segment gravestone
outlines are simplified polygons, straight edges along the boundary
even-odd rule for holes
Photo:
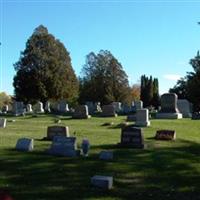
[[[13,102],[12,111],[14,114],[15,115],[17,116],[25,114],[24,113],[24,106],[23,102],[19,102],[15,101]]]
[[[176,132],[173,130],[158,130],[156,133],[155,139],[160,140],[175,140],[176,138]]]
[[[45,112],[50,113],[51,111],[50,106],[50,102],[47,101],[45,104],[45,110],[44,108]]]
[[[56,136],[61,136],[68,137],[70,136],[69,132],[69,128],[65,126],[49,126],[47,129],[47,137],[44,139],[51,140]]]
[[[94,114],[95,110],[95,106],[93,102],[89,101],[87,101],[86,104],[88,108],[88,111],[90,115]]]
[[[32,113],[33,112],[32,107],[32,105],[31,104],[27,104],[26,108],[27,112],[28,113]]]
[[[96,112],[102,112],[101,105],[101,103],[100,102],[96,102],[94,103],[95,111]]]
[[[68,112],[69,110],[68,103],[67,105],[66,101],[63,100],[58,103],[58,107],[57,108],[59,112],[64,113]]]
[[[113,160],[113,152],[111,151],[101,151],[99,157],[99,159],[104,160]]]
[[[4,119],[0,118],[0,128],[5,128],[6,127],[7,119]]]
[[[32,151],[34,147],[34,140],[32,139],[24,138],[20,138],[17,142],[16,146],[16,150],[23,151]]]
[[[131,107],[130,106],[126,104],[122,104],[122,113],[125,114],[129,114],[131,111]]]
[[[87,119],[91,117],[88,112],[88,107],[85,105],[81,105],[76,107],[72,117],[75,119]]]
[[[141,128],[134,127],[133,125],[129,125],[131,126],[126,126],[121,129],[121,141],[118,145],[121,147],[140,148],[144,148],[144,138],[143,133]]]
[[[102,176],[96,175],[92,177],[91,180],[91,184],[96,187],[103,189],[111,189],[113,186],[113,177],[107,176]]]
[[[149,116],[149,112],[148,109],[138,109],[136,112],[136,121],[135,125],[138,126],[145,127],[150,126]]]
[[[122,110],[122,106],[121,102],[112,102],[111,105],[113,105],[116,113],[120,113]]]
[[[134,101],[135,111],[142,109],[143,109],[143,102],[140,100],[136,100],[138,101]]]
[[[4,105],[2,109],[2,112],[6,114],[9,110],[9,106],[8,105]]]
[[[193,113],[192,114],[192,120],[200,120],[200,112],[195,112]]]
[[[174,93],[166,93],[161,96],[161,110],[157,113],[156,114],[156,118],[161,119],[180,119],[182,118],[182,114],[179,111],[177,105],[177,95]]]
[[[102,108],[102,112],[101,116],[104,117],[117,117],[117,115],[115,111],[115,109],[113,105],[104,105]]]
[[[80,155],[80,150],[77,150],[76,143],[76,137],[69,137],[59,136],[55,136],[53,139],[52,145],[48,151],[49,154],[53,155],[64,156],[71,157],[75,157],[79,155]]]
[[[192,116],[191,104],[190,103],[187,99],[178,99],[177,103],[178,109],[183,116],[183,118],[191,118]]]
[[[34,105],[34,112],[39,113],[44,113],[43,104],[42,102],[36,102],[38,103]]]

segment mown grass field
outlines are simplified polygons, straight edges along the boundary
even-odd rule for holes
[[[54,125],[55,116],[47,115],[42,115],[35,118],[30,116],[20,117],[8,117],[7,120],[15,119],[15,122],[8,122],[5,129],[0,128],[0,188],[4,188],[10,191],[15,200],[64,200],[68,199],[107,200],[125,200],[123,199],[146,200],[152,199],[157,200],[167,200],[179,199],[183,200],[200,199],[200,121],[188,119],[174,120],[151,120],[151,127],[143,129],[147,146],[145,150],[135,149],[122,149],[116,148],[116,144],[120,141],[120,134],[121,130],[118,125],[126,120],[124,115],[116,118],[107,118],[93,117],[87,120],[75,120],[65,116],[61,117],[61,125],[69,126],[70,134],[76,133],[79,146],[83,138],[87,137],[90,141],[91,147],[88,158],[81,157],[77,158],[56,157],[48,155],[44,152],[50,147],[51,142],[47,141],[41,141],[40,139],[46,136],[47,126]],[[104,191],[91,187],[90,182],[90,178],[94,175],[106,175],[113,176],[114,180],[114,187],[109,191]],[[22,137],[35,138],[35,147],[33,152],[18,152],[14,150],[17,139]],[[177,141],[156,141],[153,138],[157,129],[175,129],[177,134]],[[105,149],[114,150],[114,161],[99,161],[98,156],[100,151]],[[101,126],[106,122],[114,122],[113,126]]]

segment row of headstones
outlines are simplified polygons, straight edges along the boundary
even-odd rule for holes
[[[58,102],[60,103],[55,103],[55,105],[50,105],[50,102],[46,102],[44,109],[43,107],[43,103],[41,102],[39,102],[32,106],[31,104],[24,105],[24,103],[23,102],[19,102],[15,101],[12,106],[11,112],[15,114],[16,115],[21,115],[27,113],[34,113],[32,112],[38,113],[51,112],[51,108],[52,108],[57,111],[63,113],[68,112],[69,110],[68,104],[64,101]],[[9,106],[7,105],[5,105],[2,110],[3,113],[5,113],[9,112]]]

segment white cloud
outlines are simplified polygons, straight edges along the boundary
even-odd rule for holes
[[[168,80],[176,81],[180,79],[182,77],[180,75],[176,74],[166,74],[162,76],[164,77],[164,78]]]

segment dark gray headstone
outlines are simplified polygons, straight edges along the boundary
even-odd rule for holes
[[[115,107],[112,105],[104,105],[102,108],[102,114],[100,114],[104,117],[116,117],[117,115],[115,111]]]
[[[77,106],[75,109],[74,113],[73,114],[73,118],[76,119],[87,119],[91,117],[89,114],[88,110],[88,106],[86,105],[79,105],[81,106]]]
[[[55,136],[53,139],[52,145],[48,151],[49,154],[54,155],[70,157],[74,157],[79,155],[80,153],[80,151],[76,150],[76,137],[69,137],[59,136]]]
[[[163,94],[161,97],[161,108],[160,112],[167,113],[179,113],[179,111],[177,105],[177,95],[174,93],[165,93],[167,94]]]
[[[143,133],[141,128],[137,128],[131,125],[130,126],[126,126],[122,128],[121,133],[121,142],[118,144],[123,147],[140,148],[144,148],[144,138]]]
[[[95,175],[97,176],[93,176],[91,179],[91,184],[96,187],[103,189],[111,189],[113,186],[113,177],[107,176],[103,176]]]
[[[69,128],[65,126],[51,126],[47,128],[47,138],[45,138],[51,140],[56,136],[62,136],[67,137],[71,136],[69,134]]]

